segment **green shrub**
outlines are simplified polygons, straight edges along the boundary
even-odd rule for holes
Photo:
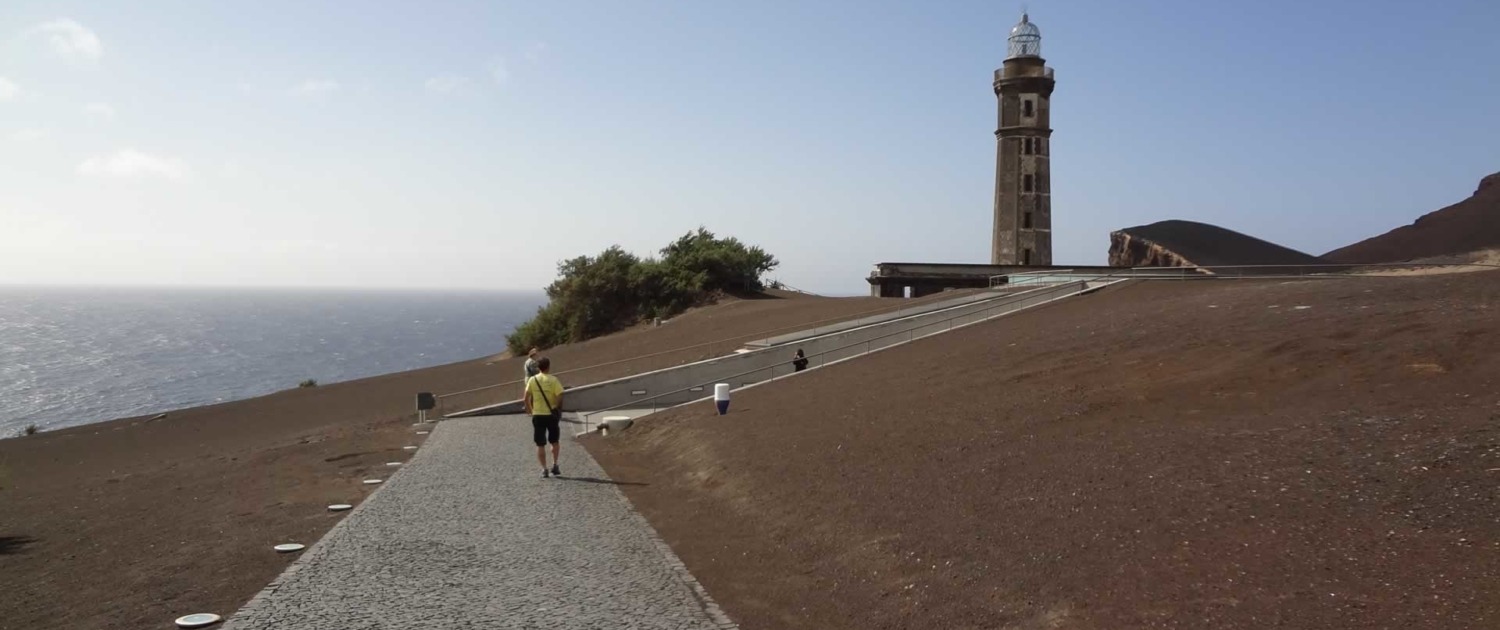
[[[318,382],[314,379],[308,379],[301,381],[298,385],[299,388],[310,388],[318,386]]]
[[[519,326],[507,338],[507,345],[513,356],[523,356],[532,347],[550,347],[567,342],[567,324],[563,320],[561,307],[555,303],[551,303],[538,309],[536,316]]]
[[[669,269],[686,272],[700,291],[723,291],[733,293],[749,293],[764,290],[760,277],[778,264],[775,258],[758,247],[747,247],[736,238],[719,239],[701,226],[696,232],[690,232],[662,250],[662,264]]]
[[[701,226],[660,250],[661,259],[642,259],[614,245],[594,257],[582,256],[558,263],[559,277],[545,289],[550,302],[506,338],[509,350],[518,357],[532,347],[545,348],[572,342],[577,342],[618,331],[644,319],[670,317],[694,306],[711,301],[720,293],[744,294],[764,290],[760,278],[778,264],[775,258],[758,247],[748,247],[735,238],[719,239]]]

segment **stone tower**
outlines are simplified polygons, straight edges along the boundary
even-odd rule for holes
[[[992,257],[992,265],[1052,265],[1050,187],[1050,98],[1055,84],[1053,71],[1041,56],[1040,31],[1024,12],[1021,20],[1010,32],[1007,58],[1001,68],[995,71],[993,87],[999,103],[999,115]]]

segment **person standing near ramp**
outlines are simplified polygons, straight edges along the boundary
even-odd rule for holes
[[[537,367],[537,359],[539,352],[538,348],[532,347],[527,354],[527,358],[523,365],[523,380],[536,376],[538,372]]]
[[[541,357],[535,361],[539,372],[527,379],[523,403],[527,413],[531,416],[538,460],[542,468],[542,477],[561,476],[558,460],[560,452],[560,423],[563,406],[563,386],[560,380],[550,374],[550,358]],[[553,465],[548,469],[545,448],[550,442]]]

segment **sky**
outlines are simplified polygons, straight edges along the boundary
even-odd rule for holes
[[[782,262],[769,276],[801,290],[860,295],[874,262],[988,262],[994,189],[996,104],[991,82],[1023,3],[986,1],[395,2],[383,1],[0,2],[0,284],[541,289],[556,276],[556,262],[616,245],[645,256],[698,226],[763,247]],[[1208,222],[1316,254],[1383,232],[1470,195],[1482,176],[1500,170],[1499,3],[1492,0],[1386,1],[1031,0],[1026,6],[1042,33],[1042,54],[1056,71],[1051,143],[1055,264],[1105,264],[1110,230],[1173,218]]]

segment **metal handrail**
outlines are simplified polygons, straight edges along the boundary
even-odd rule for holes
[[[771,370],[770,380],[776,378],[775,373],[776,368],[784,363],[778,363],[773,365],[721,377],[645,398],[637,399],[581,414],[584,430],[588,431],[592,425],[589,418],[606,412],[637,406],[648,401],[652,402],[653,413],[659,409],[654,403],[662,398],[704,388],[719,381],[731,380],[766,370]],[[977,313],[966,313],[905,330],[876,337],[805,356],[810,362],[808,369],[816,369],[811,364],[812,359],[838,352],[862,345],[866,346],[866,351],[847,357],[852,358],[863,356],[871,352],[868,346],[872,342],[907,334],[909,342],[913,340],[917,329],[945,323],[950,324],[945,331],[952,331],[952,321],[973,316]],[[1013,300],[1004,300],[1007,304],[995,304],[980,310],[977,314],[986,314],[1001,306],[1009,305]],[[1087,291],[1086,280],[1069,281],[1084,284],[1080,291]],[[1016,295],[1048,289],[1053,287],[1040,287]],[[988,321],[989,317],[982,317],[973,323]]]
[[[580,367],[554,373],[554,375],[561,375],[636,361],[738,340],[755,341],[779,332],[793,330],[805,330],[809,324],[814,325],[814,333],[817,329],[817,325],[835,321],[842,322],[876,314],[893,312],[898,314],[910,306],[924,306],[930,303],[925,301],[914,303],[907,301],[893,308],[884,307],[856,313],[846,316],[835,317],[755,332],[750,334],[730,337],[673,349]],[[508,381],[455,392],[440,394],[435,397],[441,410],[443,400],[454,397],[523,383],[524,379]]]
[[[1463,267],[1483,267],[1500,269],[1500,264],[1474,262],[1454,263],[1433,263],[1399,262],[1395,263],[1325,263],[1291,264],[1219,265],[1156,266],[1120,267],[1118,272],[1098,272],[1088,279],[1115,278],[1131,278],[1149,280],[1174,279],[1234,279],[1238,278],[1269,279],[1296,277],[1307,277],[1311,274],[1235,276],[1212,273],[1217,270],[1252,269],[1334,269],[1345,270],[1365,268]],[[988,278],[992,289],[1007,283],[997,284],[996,280],[1016,276],[1042,276],[1054,274],[1075,274],[1074,278],[1058,282],[1077,280],[1075,269],[1054,269],[994,275]],[[1323,278],[1346,277],[1350,274],[1316,274]],[[1201,275],[1187,275],[1187,272],[1209,272]],[[1146,275],[1139,272],[1157,272],[1156,275]]]
[[[1203,269],[1207,270],[1218,269],[1259,268],[1283,268],[1332,267],[1342,268],[1359,267],[1465,267],[1472,266],[1500,268],[1500,264],[1472,262],[1468,263],[1433,263],[1399,262],[1397,263],[1319,263],[1297,264],[1263,264],[1241,265],[1198,265],[1171,267],[1130,267],[1131,270],[1160,270]]]
[[[1396,263],[1332,263],[1233,265],[1198,265],[1175,267],[1132,267],[1131,271],[1148,271],[1166,275],[1158,275],[1154,277],[1138,276],[1144,279],[1210,280],[1259,279],[1263,280],[1296,278],[1301,279],[1341,279],[1361,276],[1360,272],[1387,269],[1462,267],[1500,268],[1500,265],[1488,263],[1426,263],[1400,262]],[[1228,273],[1238,270],[1277,270],[1293,270],[1285,273]]]
[[[1041,270],[1032,271],[1018,272],[1007,274],[1000,274],[989,276],[988,280],[990,288],[996,288],[995,280],[998,278],[1008,278],[1012,276],[1037,275],[1043,275],[1059,273],[1073,273],[1075,270],[1071,268],[1063,269]]]
[[[1193,279],[1198,280],[1211,280],[1254,279],[1265,280],[1295,278],[1309,278],[1330,279],[1360,277],[1353,274],[1332,273],[1283,275],[1247,275],[1189,274],[1185,272],[1210,271],[1217,269],[1320,268],[1337,268],[1341,269],[1364,268],[1462,267],[1482,267],[1500,269],[1500,264],[1486,263],[1405,263],[1318,263],[1302,265],[1242,265],[1159,267],[1121,267],[1119,272],[1095,272],[1093,276],[1082,277],[1070,270],[1058,270],[1043,272],[1020,272],[993,277],[1003,277],[1041,274],[1045,273],[1068,274],[1069,278],[1057,282],[1090,281],[1105,279],[1173,280]]]

